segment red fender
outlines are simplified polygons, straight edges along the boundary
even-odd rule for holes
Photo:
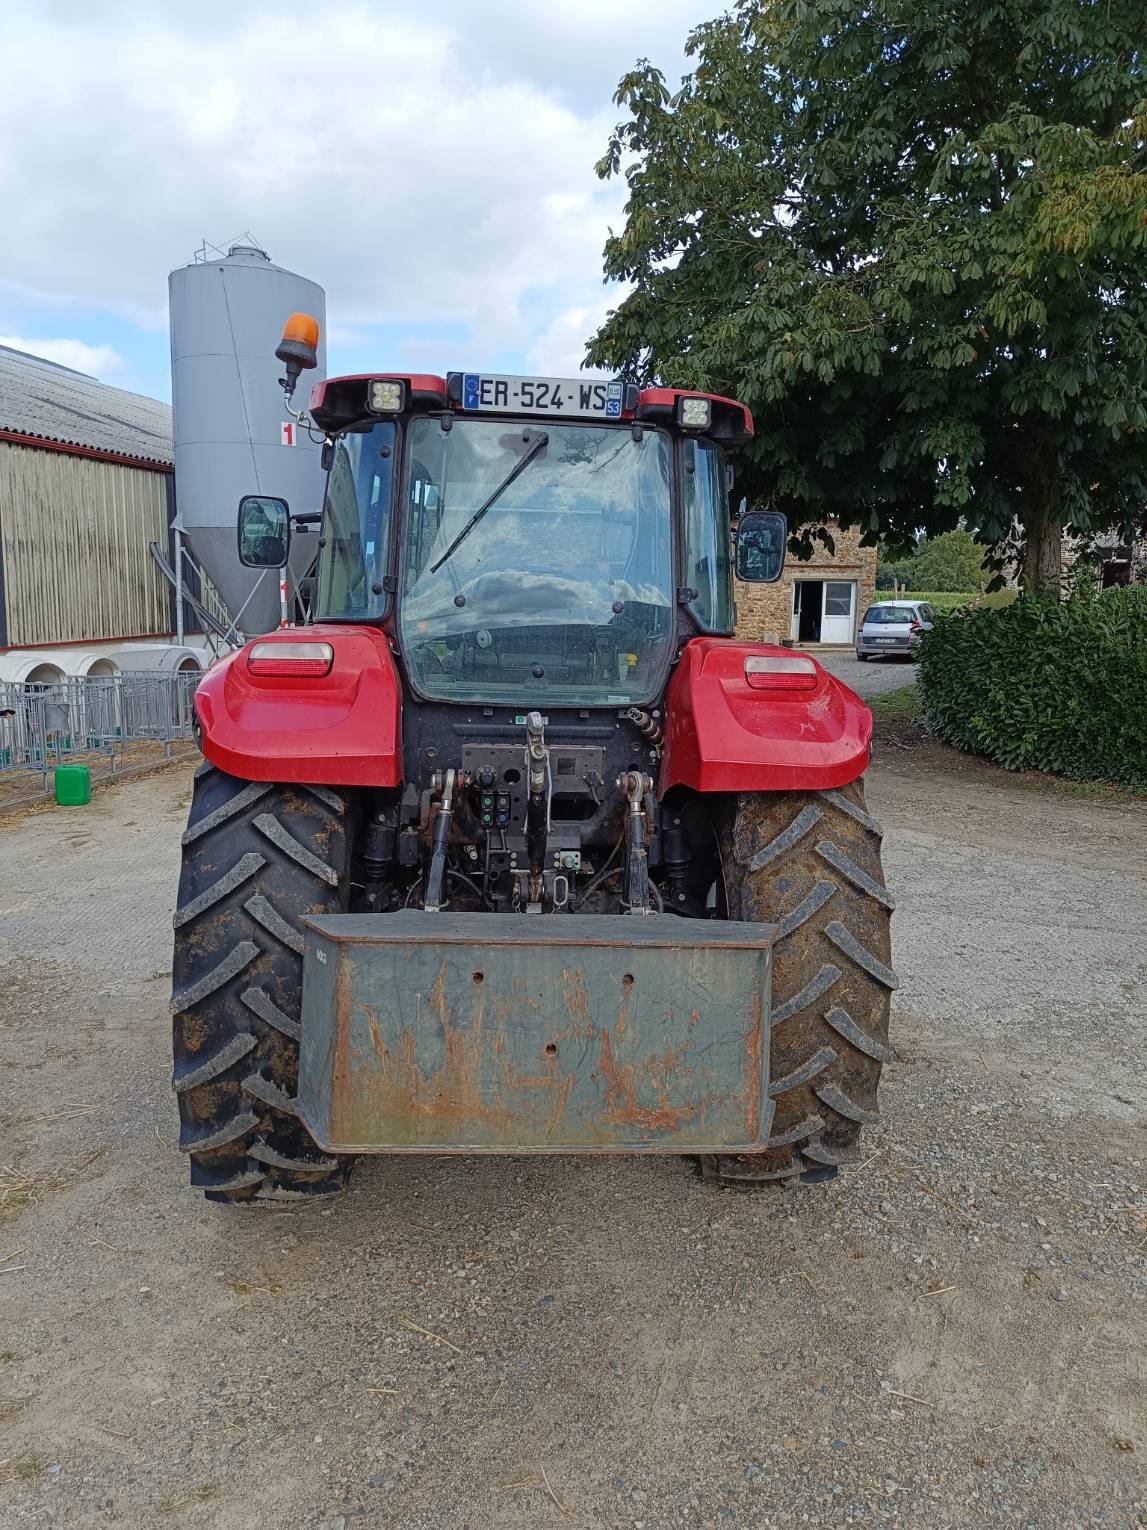
[[[386,637],[378,629],[331,624],[283,629],[256,639],[261,645],[276,642],[327,642],[335,649],[331,672],[321,677],[253,675],[248,667],[249,645],[214,664],[196,689],[194,704],[202,726],[201,746],[206,759],[221,769],[242,779],[352,786],[395,786],[402,780],[401,685]]]
[[[673,674],[667,692],[665,742],[658,787],[659,797],[678,784],[702,792],[809,791],[839,787],[859,777],[868,765],[873,715],[856,694],[816,663],[816,687],[802,690],[766,690],[751,688],[745,676],[745,659],[791,653],[774,645],[702,637],[689,641]]]

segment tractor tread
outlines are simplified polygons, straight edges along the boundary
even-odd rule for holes
[[[304,846],[293,836],[273,814],[265,813],[254,819],[254,827],[272,843],[300,866],[334,887],[339,884],[339,875],[336,869]]]
[[[173,1078],[173,1087],[179,1094],[216,1079],[249,1053],[257,1044],[257,1037],[250,1033],[237,1033],[223,1047],[208,1059],[182,1073],[176,1072]]]
[[[256,1070],[243,1079],[241,1086],[245,1093],[274,1108],[290,1115],[297,1114],[296,1102],[274,1083],[260,1072]],[[251,1125],[256,1124],[253,1117]]]
[[[764,848],[754,853],[748,861],[748,870],[757,873],[793,847],[820,822],[823,815],[820,809],[810,803],[798,815],[789,826],[768,843]]]
[[[243,1170],[226,1180],[211,1183],[203,1182],[200,1187],[205,1189],[210,1199],[225,1200],[230,1198],[229,1192],[243,1190],[263,1182],[267,1175],[261,1170]]]
[[[173,992],[171,1007],[176,1012],[188,1010],[213,994],[241,972],[260,954],[257,946],[248,939],[237,943],[230,952],[217,965],[197,981]]]
[[[173,917],[173,927],[177,929],[200,915],[246,881],[265,865],[263,857],[253,853],[247,853],[234,866],[211,886],[177,911]]]
[[[882,838],[883,832],[878,822],[862,808],[838,790],[825,790],[819,794],[822,798],[877,838]]]
[[[770,1137],[766,1145],[767,1149],[773,1149],[803,1140],[824,1129],[825,1123],[821,1116],[814,1114],[806,1117],[784,1132]]]
[[[249,1010],[288,1038],[297,1041],[301,1038],[301,1025],[286,1015],[269,997],[262,989],[252,987],[245,990],[240,996],[240,1000]]]
[[[318,785],[308,783],[305,788],[306,792],[341,818],[345,809],[343,800],[334,790]]]
[[[770,1025],[774,1028],[795,1016],[822,997],[837,981],[841,976],[841,969],[831,964],[824,964],[813,978],[798,992],[781,1005],[770,1012]]]
[[[826,904],[836,891],[836,883],[822,880],[817,882],[807,897],[789,914],[778,925],[777,940],[785,939],[815,915]]]
[[[894,1060],[895,1053],[877,1038],[864,1031],[844,1008],[834,1007],[827,1011],[823,1018],[835,1031],[853,1046],[871,1058],[882,1063]]]
[[[826,1084],[816,1087],[815,1092],[822,1102],[839,1115],[863,1125],[876,1124],[880,1119],[878,1111],[866,1108],[850,1098],[836,1085]]]
[[[835,1062],[837,1054],[832,1047],[826,1045],[820,1047],[807,1061],[781,1079],[775,1081],[770,1084],[769,1093],[773,1098],[803,1084],[808,1082]]]
[[[874,898],[891,912],[895,907],[894,900],[884,887],[854,862],[832,841],[822,841],[816,845],[816,853],[861,891]]]
[[[176,917],[173,986],[174,1086],[179,1107],[181,1148],[189,1158],[191,1183],[211,1201],[253,1204],[257,1200],[332,1193],[342,1188],[350,1161],[321,1153],[299,1118],[296,1107],[304,939],[300,920],[311,913],[343,913],[350,895],[349,807],[338,794],[300,785],[245,782],[211,766],[197,776],[186,835]]]
[[[251,782],[235,796],[187,828],[182,837],[182,844],[187,847],[243,812],[272,789],[271,783]]]
[[[870,951],[839,921],[833,921],[826,926],[825,933],[843,954],[851,959],[881,985],[893,992],[898,986],[898,981],[892,969],[883,963]]]
[[[317,1199],[338,1194],[342,1188],[341,1183],[326,1181],[315,1181],[311,1189],[304,1189],[297,1185],[288,1187],[269,1183],[263,1188],[255,1192],[254,1200],[261,1202],[296,1202]]]
[[[304,1173],[325,1173],[340,1167],[336,1158],[323,1157],[312,1159],[290,1156],[279,1151],[265,1142],[258,1141],[249,1146],[247,1155],[268,1166]]]
[[[748,1187],[775,1181],[786,1181],[795,1179],[801,1173],[801,1164],[790,1162],[784,1167],[765,1167],[760,1155],[702,1155],[702,1170],[705,1178],[724,1185]]]
[[[822,1141],[806,1143],[801,1149],[801,1154],[817,1163],[837,1167],[855,1164],[861,1157],[855,1147],[844,1147],[840,1149],[827,1145]]]
[[[254,920],[273,937],[301,956],[304,950],[304,938],[301,932],[284,919],[265,896],[258,894],[253,896],[244,903],[244,907]]]
[[[259,1117],[249,1111],[243,1111],[202,1137],[191,1137],[185,1133],[186,1123],[182,1123],[179,1145],[179,1150],[183,1152],[206,1152],[226,1145],[245,1135],[259,1124]]]
[[[727,906],[731,916],[773,926],[769,1075],[773,1118],[764,1147],[753,1153],[709,1155],[701,1165],[706,1179],[738,1187],[774,1182],[786,1185],[825,1184],[844,1166],[858,1161],[860,1132],[878,1121],[877,1098],[881,1067],[894,1056],[887,1043],[890,996],[897,982],[890,963],[890,924],[893,901],[885,888],[880,859],[880,830],[866,809],[860,780],[831,791],[743,794],[732,799],[731,812],[716,822]]]

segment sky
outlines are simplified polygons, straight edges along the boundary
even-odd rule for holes
[[[257,0],[199,0],[195,3],[41,0],[0,14],[0,140],[6,144],[0,224],[0,342],[90,372],[108,384],[170,398],[166,275],[206,242],[221,247],[248,233],[281,265],[318,281],[327,291],[328,371],[480,369],[570,375],[580,367],[585,341],[620,295],[602,284],[601,252],[609,227],[621,226],[625,183],[598,181],[593,168],[620,113],[611,100],[620,76],[646,55],[677,85],[687,66],[683,46],[692,27],[725,8],[715,0],[487,0],[436,0],[435,5],[329,0],[314,15]]]

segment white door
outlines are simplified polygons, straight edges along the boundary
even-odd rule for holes
[[[823,610],[821,628],[821,643],[847,645],[853,642],[857,584],[850,581],[826,581],[823,588]]]
[[[795,641],[799,638],[799,630],[801,606],[801,593],[802,585],[800,581],[794,581],[793,588],[793,604],[789,638]]]

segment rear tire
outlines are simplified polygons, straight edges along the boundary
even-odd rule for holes
[[[180,1149],[190,1155],[191,1181],[211,1200],[292,1199],[332,1193],[342,1188],[351,1159],[327,1156],[315,1144],[296,1116],[303,945],[301,915],[344,911],[348,907],[350,851],[345,799],[328,788],[243,781],[204,763],[198,768],[186,833],[176,912],[173,970],[173,1082],[180,1110]]]
[[[888,1045],[890,995],[897,983],[890,965],[890,921],[893,903],[885,889],[880,856],[880,829],[865,809],[861,780],[831,792],[740,795],[720,839],[729,918],[779,924],[773,955],[769,1096],[772,1112],[767,1151],[751,1155],[706,1155],[701,1160],[704,1177],[728,1185],[824,1180],[857,1159],[861,1128],[877,1121],[877,1092],[883,1063],[893,1057]]]

